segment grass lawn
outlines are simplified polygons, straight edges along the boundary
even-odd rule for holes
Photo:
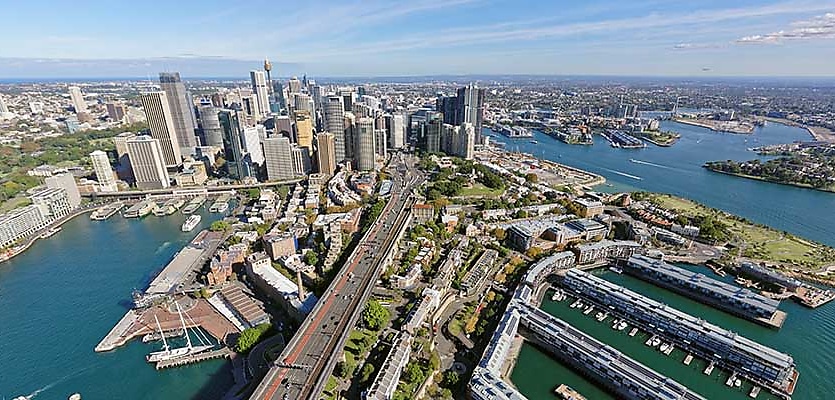
[[[504,191],[500,189],[492,189],[487,187],[480,183],[476,183],[471,186],[462,188],[459,193],[458,197],[481,196],[497,197],[501,195]]]
[[[4,213],[13,209],[26,205],[31,204],[31,202],[28,198],[24,197],[15,197],[0,204],[0,213]]]
[[[732,235],[741,239],[745,243],[733,243],[739,245],[744,245],[745,251],[744,256],[770,262],[789,264],[794,267],[801,267],[809,269],[815,269],[835,263],[835,249],[763,226],[735,219],[730,214],[706,207],[686,199],[677,198],[667,195],[654,195],[653,197],[665,208],[673,210],[685,215],[694,216],[711,214],[718,220],[727,225]]]

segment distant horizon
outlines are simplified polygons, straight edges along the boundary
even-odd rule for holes
[[[308,79],[328,81],[367,81],[384,80],[423,81],[435,79],[440,80],[456,80],[460,79],[475,80],[517,81],[525,79],[542,80],[556,79],[573,80],[604,80],[608,79],[630,81],[640,80],[659,81],[698,81],[702,82],[719,81],[773,81],[820,82],[835,83],[835,75],[806,76],[800,75],[795,76],[767,75],[727,75],[723,76],[671,75],[562,74],[540,74],[518,73],[488,74],[465,74],[365,75],[307,75]],[[37,83],[102,82],[112,81],[123,82],[132,82],[149,81],[158,85],[158,73],[150,76],[68,76],[0,78],[0,84]],[[191,76],[180,73],[183,81],[250,81],[249,75],[243,74],[239,76],[214,76],[210,75],[196,76]],[[304,74],[297,75],[274,75],[273,80],[287,80],[293,78],[303,79]],[[160,72],[179,72],[174,69]]]

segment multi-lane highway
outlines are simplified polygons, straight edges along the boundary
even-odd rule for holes
[[[422,176],[412,171],[400,156],[396,156],[391,169],[393,183],[392,194],[379,218],[367,232],[333,281],[251,397],[260,400],[265,399],[288,400],[317,399],[338,360],[338,355],[358,318],[391,252],[410,220],[410,210],[414,200],[410,195],[412,188],[423,180]]]

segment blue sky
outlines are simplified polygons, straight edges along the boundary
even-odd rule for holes
[[[0,0],[5,19],[0,27],[0,77],[94,77],[155,75],[159,70],[179,70],[186,76],[245,76],[249,69],[257,68],[265,56],[275,61],[279,75],[360,76],[456,74],[654,75],[711,76],[755,75],[760,76],[835,76],[835,0],[689,0],[504,0],[322,1],[251,0],[244,2],[205,0],[86,1]]]

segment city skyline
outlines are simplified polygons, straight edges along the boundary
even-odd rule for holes
[[[275,76],[308,73],[323,76],[398,76],[466,74],[698,76],[835,76],[835,71],[825,61],[835,56],[835,1],[792,0],[761,2],[746,0],[731,5],[711,0],[695,6],[680,1],[664,2],[653,0],[625,3],[600,1],[553,4],[536,1],[511,2],[503,0],[423,0],[399,6],[378,1],[358,3],[311,2],[301,6],[255,2],[245,10],[185,2],[165,6],[166,13],[149,15],[142,22],[149,28],[137,31],[132,19],[156,8],[154,4],[77,7],[40,1],[11,5],[13,15],[39,15],[42,23],[30,25],[25,17],[10,21],[0,30],[5,36],[21,38],[6,45],[0,60],[0,74],[6,78],[85,77],[151,77],[161,70],[179,70],[185,77],[234,76],[260,65],[265,56],[274,62]],[[254,39],[245,42],[223,35],[219,26],[242,26],[243,34]],[[250,13],[251,7],[287,10],[288,17],[276,19],[274,12]],[[301,21],[283,28],[279,21]],[[44,15],[36,10],[45,8],[54,11]]]

